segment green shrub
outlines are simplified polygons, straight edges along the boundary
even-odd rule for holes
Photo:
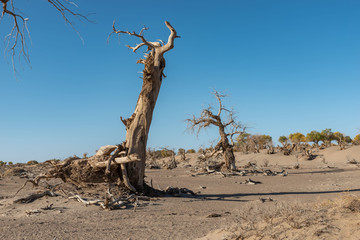
[[[307,141],[310,142],[314,142],[317,146],[319,143],[319,142],[323,140],[322,137],[321,133],[317,131],[312,131],[306,135]]]
[[[39,163],[35,160],[31,160],[27,162],[27,165],[35,165]]]
[[[353,144],[356,145],[360,145],[360,134],[359,134],[355,136],[353,140]]]
[[[2,161],[0,161],[0,166],[6,165],[6,162]]]
[[[8,165],[13,165],[13,162],[9,161],[11,162],[8,162]]]
[[[289,139],[292,143],[296,144],[300,144],[302,142],[306,142],[306,138],[305,137],[302,133],[296,132],[297,133],[293,133],[289,135]]]
[[[288,142],[289,141],[287,137],[285,136],[280,136],[278,140],[282,145],[286,145]]]
[[[163,149],[159,152],[161,153],[161,157],[163,158],[172,156],[173,152],[172,150],[164,149]]]
[[[326,146],[331,146],[331,141],[335,140],[335,138],[334,133],[330,130],[332,129],[326,129],[321,132],[322,140]]]
[[[179,148],[177,153],[179,154],[177,155],[180,155],[184,153],[185,153],[185,149],[181,148]]]
[[[195,149],[189,149],[185,152],[188,153],[196,153]]]

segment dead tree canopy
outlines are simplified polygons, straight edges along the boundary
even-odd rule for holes
[[[223,106],[223,98],[227,96],[215,91],[212,93],[215,96],[218,102],[218,108],[216,113],[212,106],[202,110],[200,117],[196,117],[195,115],[190,119],[185,119],[188,123],[188,129],[193,132],[196,131],[197,135],[202,129],[212,126],[216,126],[219,130],[220,140],[214,148],[214,153],[220,150],[223,152],[224,159],[225,163],[225,168],[229,170],[236,170],[235,161],[235,157],[233,151],[234,143],[233,139],[235,135],[243,134],[247,128],[235,120],[234,113],[232,110],[230,110]]]
[[[15,73],[16,71],[14,59],[17,54],[20,60],[21,55],[26,63],[30,64],[30,59],[28,50],[27,43],[30,39],[30,33],[27,24],[29,20],[21,10],[15,6],[14,2],[18,2],[15,0],[0,0],[0,2],[2,5],[2,11],[0,19],[6,15],[10,17],[13,21],[13,26],[10,31],[5,37],[5,52],[11,56],[12,66]],[[47,2],[53,6],[61,15],[66,23],[68,23],[75,31],[79,36],[82,39],[79,33],[71,21],[71,17],[73,17],[86,20],[91,22],[86,16],[78,13],[71,9],[77,5],[73,2],[68,0],[47,0]]]

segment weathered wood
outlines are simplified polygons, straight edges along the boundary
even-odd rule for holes
[[[92,164],[95,167],[100,167],[98,168],[107,167],[108,170],[110,166],[118,164],[123,164],[130,163],[138,161],[141,161],[141,157],[140,159],[137,154],[131,154],[131,155],[124,157],[118,157],[111,159],[111,158],[106,162],[96,162]]]
[[[116,158],[114,159],[115,163],[120,164],[130,163],[138,161],[141,161],[141,157],[140,159],[137,154],[131,154],[133,155],[128,155],[130,156]]]
[[[170,31],[168,41],[165,45],[161,42],[149,42],[144,38],[143,33],[147,28],[142,29],[139,34],[133,32],[117,30],[113,24],[113,33],[118,34],[125,34],[139,38],[143,42],[133,47],[128,47],[135,52],[143,46],[147,46],[150,52],[142,59],[138,62],[144,64],[142,89],[139,96],[134,112],[130,118],[126,120],[122,120],[126,127],[126,141],[125,148],[128,150],[127,155],[138,154],[138,160],[130,161],[124,159],[120,159],[117,161],[122,162],[121,165],[125,183],[127,176],[129,179],[128,185],[139,190],[142,190],[144,186],[144,180],[146,153],[147,140],[153,113],[162,82],[163,72],[165,65],[164,53],[170,50],[174,47],[174,40],[179,37],[174,29],[169,22],[164,22]]]

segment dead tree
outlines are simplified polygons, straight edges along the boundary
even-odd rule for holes
[[[222,105],[222,99],[227,96],[215,91],[212,93],[216,98],[219,105],[218,110],[216,115],[214,112],[214,110],[211,106],[203,110],[202,111],[200,117],[196,117],[195,115],[190,119],[185,119],[188,123],[188,129],[193,132],[196,130],[198,134],[201,130],[206,128],[212,125],[218,127],[220,138],[220,140],[214,148],[213,151],[214,154],[220,150],[222,151],[224,159],[225,165],[224,165],[227,170],[236,170],[235,161],[235,157],[233,151],[234,143],[232,138],[236,135],[243,134],[246,128],[239,123],[235,121],[232,110],[229,110]]]
[[[140,59],[137,63],[144,64],[142,89],[139,96],[134,112],[130,118],[126,119],[121,118],[126,128],[126,140],[124,146],[127,157],[135,153],[138,157],[139,161],[129,163],[120,165],[124,171],[126,171],[129,178],[129,183],[136,189],[140,191],[144,188],[144,179],[146,155],[147,140],[153,113],[164,75],[165,62],[164,55],[167,51],[171,50],[174,46],[174,40],[179,37],[177,33],[170,23],[166,21],[165,24],[170,31],[167,43],[165,45],[162,41],[154,42],[146,40],[143,34],[148,28],[144,27],[139,33],[117,30],[114,21],[112,34],[126,34],[137,38],[142,42],[133,47],[129,46],[127,47],[135,52],[143,46],[147,47],[147,52],[144,59]]]
[[[16,72],[14,57],[17,55],[24,58],[26,63],[30,64],[30,59],[27,44],[27,42],[30,38],[30,33],[27,24],[30,19],[14,5],[14,0],[0,0],[2,4],[2,13],[0,18],[2,18],[6,15],[11,17],[14,23],[12,29],[11,27],[10,33],[6,35],[5,40],[5,52],[8,52],[11,56],[12,66],[15,74]],[[68,23],[75,31],[79,36],[82,39],[79,33],[73,24],[71,20],[71,16],[77,18],[86,20],[91,22],[86,16],[78,13],[72,10],[72,9],[76,4],[68,0],[47,0],[47,2],[53,6],[61,15],[66,23]]]
[[[161,42],[149,42],[144,38],[143,33],[146,28],[142,29],[139,33],[116,30],[113,24],[113,34],[125,34],[139,38],[143,42],[134,47],[128,47],[134,51],[138,50],[141,46],[147,46],[148,52],[144,58],[137,61],[144,64],[143,79],[143,85],[134,112],[130,118],[126,119],[121,119],[126,128],[126,141],[121,144],[114,146],[104,146],[93,156],[86,159],[68,159],[58,163],[54,163],[53,168],[46,173],[38,176],[33,180],[28,180],[20,190],[29,182],[36,186],[42,178],[59,178],[66,182],[70,182],[80,186],[82,185],[108,182],[107,196],[111,196],[111,187],[115,184],[120,187],[125,187],[133,192],[146,192],[144,181],[145,174],[146,154],[146,148],[149,130],[152,119],[152,115],[161,86],[165,64],[164,53],[170,50],[174,47],[174,40],[179,37],[173,27],[168,22],[164,22],[170,31],[168,41],[165,45]]]

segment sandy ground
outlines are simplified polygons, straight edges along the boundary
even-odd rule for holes
[[[43,189],[43,187],[33,188],[29,185],[16,196],[13,195],[27,179],[16,176],[4,176],[5,167],[2,169],[0,181],[0,239],[176,239],[345,239],[360,239],[360,207],[353,209],[345,206],[349,201],[360,197],[360,167],[355,164],[348,164],[348,159],[355,159],[360,162],[360,146],[353,146],[341,152],[337,146],[318,151],[314,160],[297,160],[296,155],[285,156],[280,153],[269,155],[264,152],[257,154],[245,154],[236,153],[237,166],[245,166],[249,161],[256,163],[258,167],[275,171],[288,171],[288,176],[265,176],[261,174],[225,177],[219,174],[202,175],[194,176],[187,164],[194,165],[198,154],[187,154],[188,161],[181,163],[174,170],[158,169],[146,169],[147,182],[152,181],[154,187],[164,189],[168,186],[183,187],[193,190],[197,195],[184,194],[180,196],[167,196],[142,202],[136,209],[130,206],[125,209],[113,210],[103,210],[98,206],[93,205],[87,206],[64,196],[44,197],[27,204],[13,203],[14,200]],[[27,166],[26,170],[36,175],[45,170],[35,166]],[[240,184],[249,178],[262,183],[253,185]],[[261,202],[260,198],[272,199],[274,201]],[[297,163],[301,166],[298,170],[292,167]],[[45,210],[49,204],[53,204],[50,210]],[[52,180],[48,183],[56,183]]]

